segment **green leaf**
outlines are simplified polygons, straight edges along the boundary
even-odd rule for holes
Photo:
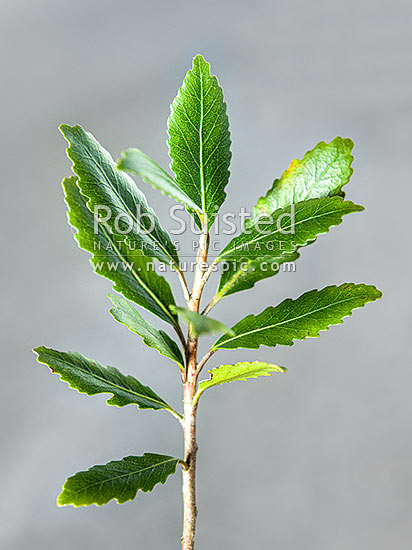
[[[87,198],[81,194],[77,184],[77,178],[74,176],[64,179],[62,184],[65,192],[65,198],[68,208],[68,221],[77,232],[75,238],[81,248],[92,254],[91,263],[95,272],[113,282],[115,290],[121,293],[127,298],[174,326],[178,325],[177,316],[171,313],[169,306],[175,303],[170,287],[165,278],[156,274],[152,260],[146,257],[138,250],[132,250],[124,243],[119,243],[103,223],[96,224],[96,233],[94,228],[95,224],[94,216],[87,207]]]
[[[171,113],[168,121],[169,149],[171,160],[171,168],[176,176],[176,183],[196,205],[205,221],[211,226],[226,195],[224,190],[229,180],[229,169],[231,157],[230,147],[231,143],[228,118],[222,90],[216,77],[211,75],[210,66],[200,54],[193,59],[193,67],[187,74],[177,96],[171,106]]]
[[[249,315],[236,324],[233,328],[234,336],[223,335],[214,345],[212,349],[230,349],[243,348],[258,349],[261,345],[272,347],[279,345],[292,345],[294,340],[302,340],[308,337],[315,337],[319,336],[320,331],[327,330],[330,326],[342,323],[344,317],[349,316],[353,310],[381,297],[382,293],[373,286],[363,284],[345,283],[338,287],[334,285],[326,287],[321,290],[310,290],[295,300],[287,299],[275,307],[271,306],[258,315]]]
[[[252,260],[269,256],[280,257],[284,254],[294,253],[297,249],[314,241],[318,235],[328,232],[329,228],[340,224],[344,215],[361,211],[365,208],[350,201],[343,201],[341,197],[331,197],[333,198],[312,199],[281,209],[276,210],[271,216],[270,224],[263,224],[261,220],[251,227],[246,229],[238,236],[231,240],[218,257],[216,261],[229,260]]]
[[[282,264],[291,264],[297,260],[300,255],[296,251],[288,254],[286,253],[279,256],[269,256],[253,260],[235,260],[228,262],[221,276],[217,293],[220,298],[245,290],[252,288],[257,282],[266,278],[271,277],[278,273]],[[291,266],[285,266],[285,269],[291,269]]]
[[[71,505],[75,507],[87,506],[93,504],[100,506],[114,499],[120,504],[134,499],[138,491],[147,492],[152,491],[156,484],[164,484],[169,476],[175,473],[179,460],[170,456],[147,453],[139,457],[129,456],[119,460],[110,462],[105,465],[97,465],[90,468],[86,471],[79,472],[67,479],[56,503],[60,506]]]
[[[236,364],[222,365],[208,371],[210,378],[199,383],[199,389],[194,399],[196,403],[200,396],[205,390],[214,386],[236,381],[245,381],[251,378],[257,378],[261,376],[270,376],[272,372],[277,372],[284,373],[288,369],[276,365],[258,361],[252,362],[240,362]]]
[[[179,348],[175,342],[171,339],[169,335],[162,330],[158,330],[145,320],[133,306],[126,300],[119,296],[109,294],[110,299],[116,307],[111,309],[110,312],[114,319],[128,327],[131,331],[142,337],[143,341],[147,346],[155,349],[161,354],[171,359],[177,363],[180,368],[184,369],[184,361]]]
[[[156,189],[160,190],[164,194],[182,203],[191,211],[197,211],[200,209],[181,188],[177,186],[175,180],[148,156],[136,148],[128,148],[122,155],[117,164],[119,169],[141,177],[143,181],[151,185]]]
[[[150,388],[143,385],[133,377],[124,375],[117,369],[109,366],[105,367],[99,363],[74,352],[63,352],[41,346],[33,350],[38,356],[37,361],[49,367],[53,373],[58,374],[63,382],[67,382],[69,387],[90,396],[105,393],[113,394],[111,398],[107,400],[107,404],[121,407],[131,404],[137,405],[139,409],[167,410],[175,416],[179,416],[171,407]]]
[[[73,163],[73,171],[79,178],[79,189],[89,200],[87,204],[90,211],[96,214],[99,212],[105,224],[110,230],[117,241],[122,241],[131,248],[141,250],[145,255],[155,258],[168,265],[178,266],[179,262],[176,248],[167,232],[162,229],[159,221],[153,210],[148,205],[146,199],[133,180],[124,172],[117,169],[114,161],[110,155],[91,134],[78,125],[72,127],[64,124],[59,127],[69,144],[67,154]],[[102,207],[109,210],[101,212]]]
[[[276,210],[298,202],[313,198],[321,198],[338,194],[344,185],[348,183],[353,171],[351,167],[353,160],[351,153],[354,145],[352,140],[337,137],[328,144],[322,141],[316,145],[314,149],[306,153],[302,160],[294,159],[287,170],[282,174],[281,178],[275,180],[272,187],[265,196],[259,199],[254,211],[255,217],[262,213],[270,214]]]
[[[277,209],[309,199],[340,195],[342,187],[349,181],[353,171],[351,167],[353,160],[351,153],[354,143],[349,139],[344,139],[337,137],[328,144],[321,142],[312,150],[306,153],[302,160],[295,159],[279,180],[275,180],[272,187],[265,196],[260,198],[254,210],[254,218],[245,226],[250,228],[259,216],[273,214]],[[246,263],[237,261],[231,262],[221,276],[218,291],[219,298],[253,287],[256,282],[274,275],[280,270],[276,267],[287,262],[295,262],[299,256],[296,252],[291,254],[273,255],[254,261],[250,260]],[[272,264],[276,268],[268,269]]]
[[[222,323],[218,321],[192,311],[186,308],[181,307],[171,306],[172,311],[177,312],[184,320],[187,324],[191,324],[193,328],[193,332],[197,335],[206,334],[204,333],[222,332],[230,334],[232,333],[231,329]]]

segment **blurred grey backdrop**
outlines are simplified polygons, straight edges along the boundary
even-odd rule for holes
[[[263,358],[289,367],[289,374],[219,388],[204,397],[200,410],[199,501],[198,549],[324,550],[407,549],[412,548],[411,335],[411,279],[410,226],[412,155],[412,5],[409,0],[286,1],[119,1],[2,0],[0,8],[2,200],[2,348],[0,549],[5,550],[146,548],[155,550],[178,549],[181,529],[180,474],[132,503],[85,509],[57,508],[54,501],[66,476],[91,465],[146,451],[181,454],[181,435],[177,423],[166,414],[107,407],[103,396],[89,398],[72,391],[36,363],[30,348],[41,344],[78,351],[140,378],[179,407],[180,385],[175,366],[144,345],[108,315],[110,283],[92,274],[87,254],[76,248],[66,222],[60,180],[71,171],[57,127],[60,122],[82,123],[117,157],[126,146],[136,145],[167,167],[166,124],[170,104],[196,52],[203,53],[226,91],[233,141],[232,178],[227,190],[232,210],[253,205],[289,163],[319,142],[340,135],[355,139],[355,174],[346,189],[350,198],[367,206],[365,214],[352,216],[301,254],[296,274],[283,274],[259,283],[254,290],[229,298],[215,309],[213,315],[229,325],[245,314],[316,287],[347,281],[374,283],[384,291],[384,299],[365,308],[320,337],[285,348],[222,354],[209,364],[241,358]],[[163,215],[168,214],[169,199],[144,186],[151,204]]]

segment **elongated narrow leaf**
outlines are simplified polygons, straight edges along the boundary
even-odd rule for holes
[[[146,256],[153,257],[166,264],[177,267],[179,261],[176,249],[168,233],[161,228],[160,223],[154,212],[148,205],[145,197],[130,177],[124,172],[117,169],[114,161],[110,155],[91,134],[78,125],[72,127],[64,124],[59,127],[69,144],[67,154],[73,163],[73,171],[79,178],[79,187],[81,191],[89,200],[87,204],[90,211],[101,217],[116,239],[142,251]]]
[[[260,198],[255,209],[255,215],[261,213],[270,214],[276,210],[298,202],[312,198],[321,198],[338,194],[344,185],[348,183],[353,171],[351,167],[353,160],[351,153],[354,143],[349,139],[344,139],[337,137],[329,143],[321,142],[316,145],[314,149],[306,153],[302,160],[295,159],[279,179],[275,180],[272,187],[265,196]]]
[[[214,386],[236,381],[245,381],[251,378],[257,378],[261,376],[269,376],[274,372],[284,373],[288,369],[276,365],[258,361],[252,362],[240,362],[235,364],[223,365],[208,371],[210,378],[206,380],[201,381],[199,385],[199,389],[195,398],[195,402],[205,390]]]
[[[184,361],[179,348],[175,342],[171,339],[169,335],[162,330],[158,330],[145,320],[133,306],[126,300],[119,296],[109,294],[110,299],[116,307],[111,309],[110,312],[115,319],[129,328],[133,332],[137,334],[143,338],[143,342],[148,346],[157,350],[161,354],[173,360],[183,369],[184,367]]]
[[[229,169],[231,157],[229,124],[222,90],[215,76],[211,76],[210,65],[198,54],[193,61],[193,67],[187,74],[177,96],[171,105],[171,114],[168,121],[169,144],[170,156],[172,160],[171,168],[176,176],[176,183],[196,205],[209,225],[213,223],[219,208],[225,200],[225,188],[229,179]]]
[[[176,312],[183,318],[186,323],[191,324],[193,328],[193,332],[197,335],[199,335],[207,333],[222,332],[230,334],[232,333],[231,329],[222,323],[218,321],[192,311],[186,308],[181,307],[171,306],[172,311]]]
[[[269,256],[280,257],[284,254],[294,253],[299,248],[315,240],[317,235],[328,232],[329,228],[340,224],[344,215],[355,212],[361,212],[364,208],[349,201],[344,201],[339,197],[315,199],[306,200],[285,208],[276,210],[271,216],[271,221],[267,224],[258,223],[230,241],[216,260],[251,260]]]
[[[275,180],[272,187],[265,197],[260,198],[254,210],[254,222],[260,215],[269,215],[278,209],[305,200],[316,198],[324,198],[340,194],[342,188],[349,180],[353,171],[351,167],[353,160],[351,153],[354,143],[349,139],[343,139],[338,137],[328,144],[321,142],[312,150],[306,153],[302,160],[294,160],[279,180]],[[279,272],[279,268],[283,263],[283,269],[287,270],[291,268],[290,263],[298,260],[299,254],[293,253],[289,255],[283,254],[277,257],[273,255],[257,260],[245,262],[234,261],[230,263],[222,273],[217,294],[222,297],[251,288],[259,281],[272,276]],[[245,226],[250,228],[254,223],[250,222]],[[307,244],[315,242],[310,240]]]
[[[150,388],[142,384],[132,377],[124,375],[117,369],[113,367],[105,367],[99,363],[74,352],[63,352],[41,346],[33,350],[38,356],[38,362],[47,366],[55,373],[59,375],[62,381],[67,382],[70,388],[91,396],[104,393],[113,394],[111,398],[107,400],[107,404],[121,407],[131,404],[137,405],[139,409],[167,410],[173,414],[177,415],[169,405]]]
[[[104,224],[96,223],[93,215],[86,206],[87,198],[81,194],[77,184],[77,178],[73,176],[63,180],[63,186],[65,193],[65,198],[68,208],[68,221],[77,232],[75,236],[80,248],[92,254],[91,263],[96,273],[108,279],[114,283],[114,289],[126,297],[155,315],[175,326],[178,324],[177,316],[171,313],[169,306],[175,303],[170,287],[164,277],[157,275],[153,268],[152,260],[144,256],[141,251],[132,249],[124,243],[118,242],[114,236]]]
[[[144,181],[160,191],[164,194],[184,204],[190,211],[199,211],[199,208],[183,190],[177,186],[175,180],[149,157],[137,148],[128,148],[122,155],[117,164],[119,169],[141,177]]]
[[[294,340],[302,340],[308,337],[317,337],[321,331],[327,330],[330,326],[342,323],[344,317],[351,315],[353,309],[358,308],[381,297],[382,293],[373,286],[362,284],[346,283],[339,286],[328,286],[321,290],[313,290],[306,293],[295,300],[287,299],[276,307],[270,306],[257,316],[251,314],[244,318],[233,327],[234,336],[223,335],[214,345],[213,349],[228,349],[245,348],[258,349],[261,345],[272,347],[279,345],[292,345]]]
[[[79,472],[67,479],[56,503],[60,506],[71,505],[75,507],[87,506],[93,504],[100,506],[105,504],[114,499],[120,504],[135,498],[138,491],[147,492],[152,491],[156,484],[164,484],[169,476],[175,473],[179,460],[170,456],[147,453],[139,457],[129,456],[117,461],[112,461],[104,465],[97,465],[90,468],[86,471]]]

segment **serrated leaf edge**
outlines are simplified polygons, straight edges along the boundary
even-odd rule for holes
[[[318,238],[321,235],[327,234],[332,227],[336,227],[342,223],[345,215],[351,213],[355,213],[363,211],[365,207],[356,204],[351,201],[344,201],[340,196],[336,196],[332,197],[328,197],[328,201],[339,202],[353,205],[354,209],[349,212],[342,212],[340,215],[340,219],[338,222],[331,225],[326,229],[318,233],[314,238],[309,241],[304,241],[296,242],[294,250],[305,247],[306,245],[314,243]],[[218,263],[225,258],[225,256],[241,248],[240,246],[230,249],[224,249],[216,259],[214,263]],[[312,216],[294,224],[296,226],[301,223],[311,221],[315,219],[333,214],[337,214],[336,209],[335,211],[325,212],[318,216]],[[302,203],[307,203],[310,201],[325,201],[324,197],[319,199],[309,199],[305,201],[300,201],[295,205]],[[269,235],[262,234],[261,236],[250,241],[248,244],[255,242],[268,236]],[[267,256],[266,252],[263,256],[257,256],[252,260],[258,260]],[[273,214],[274,214],[279,210],[286,210],[290,207],[286,207],[275,210]],[[278,230],[270,235],[272,235],[280,231]],[[233,239],[234,240],[240,236],[241,234]],[[230,242],[226,245],[229,246]]]
[[[142,408],[136,403],[129,403],[124,405],[120,405],[111,401],[115,400],[116,394],[109,391],[95,394],[90,394],[86,391],[82,391],[71,384],[71,382],[66,379],[64,374],[56,372],[51,366],[41,360],[40,359],[41,349],[47,350],[58,351],[51,348],[47,348],[44,346],[40,346],[32,350],[37,356],[36,360],[39,364],[47,366],[51,372],[59,377],[62,382],[66,383],[69,388],[80,394],[84,394],[90,397],[97,395],[112,395],[112,397],[106,399],[106,405],[115,406],[119,408],[130,405],[135,405],[140,410],[165,410],[169,412],[180,420],[182,418],[180,414],[173,410],[173,408],[159,396],[160,401],[158,401],[152,397],[140,394],[127,388],[124,388],[93,374],[92,375],[95,379],[103,382],[106,384],[110,384],[122,391],[132,394],[161,405],[166,405],[158,409],[152,409],[144,407]],[[146,386],[130,375],[124,375],[115,367],[110,367],[124,376],[129,377],[133,379],[146,388],[146,387],[155,393],[152,389]],[[68,350],[68,351],[59,353],[78,353]],[[100,364],[104,369],[109,368]],[[89,358],[85,358],[91,361]]]
[[[131,173],[139,177],[146,183],[151,186],[155,189],[161,192],[161,194],[179,202],[184,204],[187,209],[189,213],[195,212],[200,216],[202,212],[198,205],[197,206],[191,198],[186,194],[184,190],[177,186],[174,179],[171,175],[166,172],[165,173],[170,179],[170,183],[174,185],[185,198],[183,203],[182,198],[177,195],[174,195],[173,192],[168,192],[158,185],[151,181],[145,176],[136,173],[130,169],[127,169],[122,165],[124,160],[127,158],[127,154],[132,151],[136,150],[149,158],[144,152],[137,148],[131,147],[122,152],[120,157],[117,162],[116,166],[120,170]]]
[[[66,205],[66,217],[68,225],[73,231],[73,236],[78,248],[89,255],[89,262],[95,274],[111,282],[114,290],[123,296],[123,294],[120,290],[117,282],[98,272],[93,262],[95,254],[89,250],[85,250],[80,244],[79,239],[80,230],[76,226],[72,224],[70,219],[71,209],[67,200],[66,193],[64,186],[65,181],[74,179],[74,181],[80,193],[86,198],[88,198],[82,193],[78,183],[79,179],[77,175],[73,175],[68,177],[63,178],[62,183],[64,194],[64,201]],[[178,326],[177,317],[172,315],[170,309],[163,304],[144,281],[139,276],[135,269],[130,270],[130,272],[136,281],[152,298],[164,312],[169,319],[172,326],[176,327]],[[112,245],[114,251],[118,254],[121,259],[123,255],[116,245],[116,241],[111,238],[111,234],[106,230],[106,224],[100,223],[99,227],[102,231],[107,239]],[[139,306],[141,307],[150,313],[155,314],[143,306]]]
[[[368,303],[375,301],[383,296],[382,292],[373,285],[367,285],[364,283],[358,283],[372,288],[377,292],[377,296],[367,300],[364,304],[354,307],[351,312],[346,315],[340,320],[332,323],[325,329],[320,329],[314,334],[309,336],[305,336],[301,338],[297,337],[292,340],[303,340],[309,338],[315,338],[319,337],[321,332],[327,332],[332,326],[336,326],[343,323],[345,318],[352,316],[352,312],[363,307]],[[296,299],[288,298],[281,302],[279,306],[285,302],[291,301],[292,302],[312,292],[319,292],[324,289],[313,289],[303,294]],[[221,343],[225,343],[250,333],[266,330],[272,327],[268,326],[261,329],[257,329],[244,334],[235,336]],[[250,314],[245,317],[241,321],[254,318],[268,309],[274,308],[278,306],[270,306],[257,315]],[[357,283],[345,283],[342,285],[330,285],[324,288],[339,288],[339,286],[348,285],[357,285]],[[234,349],[238,348],[223,348],[215,346],[221,338],[210,348],[215,351],[219,349],[225,350]],[[276,346],[267,346],[263,343],[258,345],[249,347],[246,349],[258,349],[262,346],[272,348]],[[302,316],[302,318],[305,316],[321,310],[326,309],[331,306],[328,306],[314,310]],[[342,303],[360,297],[352,297],[333,304]],[[294,341],[287,344],[275,344],[278,345],[285,345],[290,346],[294,345]]]
[[[110,293],[107,296],[114,305],[116,307],[110,308],[109,312],[116,321],[117,322],[124,325],[128,330],[134,334],[136,334],[141,338],[143,342],[147,347],[151,349],[155,349],[160,355],[172,360],[180,367],[178,368],[184,369],[184,361],[182,356],[182,362],[181,362],[161,352],[159,349],[149,345],[146,341],[146,339],[136,332],[131,329],[128,325],[120,321],[115,317],[114,313],[118,307],[111,297],[116,298],[115,296]],[[166,332],[161,329],[157,329],[160,333],[170,336]]]
[[[211,64],[200,54],[198,54],[193,57],[191,69],[185,75],[183,82],[179,88],[177,93],[170,106],[169,118],[173,116],[175,112],[175,102],[179,99],[181,100],[182,91],[188,74],[193,71],[195,60],[199,57],[209,68],[209,74],[212,79],[214,79],[218,86],[222,91],[223,99],[222,103],[226,115],[227,113],[227,103],[224,98],[223,89],[216,75],[212,74],[211,69]],[[200,214],[196,212],[203,221],[207,221],[209,226],[209,220],[205,219],[207,216],[205,205],[203,205],[204,199],[204,194],[203,192],[202,205],[196,205],[200,210]],[[173,174],[175,174],[173,168],[174,162],[170,155],[170,147],[169,143],[171,138],[167,124],[167,138],[166,142],[168,147],[170,160],[169,167]],[[222,190],[223,196],[222,204],[226,200],[227,194],[224,187]],[[231,172],[228,166],[228,182],[229,184]],[[231,160],[232,154],[230,148],[229,150]],[[230,147],[232,143],[230,138]],[[191,214],[190,210],[187,211]],[[230,131],[230,125],[229,127],[229,133]]]
[[[132,501],[136,498],[138,492],[141,491],[144,493],[150,492],[154,489],[156,485],[164,485],[168,479],[169,475],[173,475],[176,471],[177,466],[181,460],[173,457],[168,457],[170,459],[156,465],[157,466],[171,462],[176,462],[176,467],[174,471],[166,477],[164,481],[159,481],[154,485],[152,489],[145,490],[141,488],[137,489],[135,494],[132,498],[121,501],[118,498],[114,497],[103,503],[99,504],[98,503],[84,504],[77,505],[72,503],[60,503],[59,501],[64,491],[66,485],[68,481],[75,477],[77,474],[91,471],[94,467],[99,466],[103,467],[108,465],[112,462],[118,462],[124,460],[128,458],[138,458],[134,456],[130,455],[118,461],[114,460],[106,464],[92,466],[86,470],[81,471],[74,474],[67,479],[63,485],[62,490],[57,499],[57,506],[61,507],[70,506],[77,508],[92,506],[101,507],[113,500],[117,502],[117,504],[123,504]],[[133,472],[117,477],[125,477],[129,475],[133,475]],[[152,467],[148,467],[138,471],[138,472],[142,472],[146,469],[150,469]],[[143,457],[152,453],[145,453],[141,456]],[[97,483],[90,486],[100,485]]]
[[[259,203],[265,200],[273,191],[275,186],[286,174],[290,169],[293,164],[297,162],[301,164],[305,163],[308,157],[318,148],[324,149],[335,141],[340,140],[349,144],[348,152],[351,153],[354,146],[353,140],[349,138],[342,138],[341,136],[337,136],[328,143],[323,140],[319,142],[310,150],[305,153],[302,159],[296,158],[291,161],[288,168],[285,169],[280,177],[275,179],[271,187],[266,194],[258,198],[255,208],[260,212],[264,212],[259,208]],[[349,172],[348,181],[340,185],[333,196],[340,192],[343,186],[348,184],[353,174],[352,164],[354,160],[354,156],[350,153]],[[322,177],[329,167],[335,162],[339,155],[339,152],[332,162],[328,166],[322,175]],[[307,196],[301,201],[308,200],[308,196]],[[312,189],[314,184],[309,191]]]

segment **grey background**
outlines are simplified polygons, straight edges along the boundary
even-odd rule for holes
[[[231,297],[216,308],[213,315],[229,325],[245,314],[313,288],[348,281],[376,283],[386,296],[320,337],[285,348],[222,354],[211,362],[261,358],[289,367],[289,374],[218,388],[201,402],[199,426],[199,549],[348,550],[409,549],[412,543],[411,398],[410,220],[412,153],[411,37],[412,5],[409,1],[266,1],[190,2],[2,0],[0,9],[2,198],[2,349],[0,546],[1,550],[148,548],[155,550],[178,548],[181,526],[180,474],[129,504],[86,509],[56,508],[55,499],[66,476],[90,465],[147,451],[181,455],[181,437],[178,424],[166,414],[106,407],[104,397],[88,398],[70,390],[36,363],[29,348],[41,344],[77,351],[139,377],[179,407],[180,389],[177,369],[111,319],[106,295],[111,285],[91,272],[87,255],[76,248],[67,224],[59,181],[71,172],[57,124],[79,122],[94,133],[116,158],[126,146],[137,145],[167,167],[166,124],[170,104],[196,52],[203,52],[226,90],[233,141],[232,177],[228,190],[232,210],[253,205],[294,157],[300,157],[320,140],[342,135],[355,139],[355,173],[347,190],[349,197],[367,206],[366,213],[351,216],[302,254],[295,274],[283,274],[260,283],[255,290]],[[165,216],[171,202],[145,186],[151,204]]]

